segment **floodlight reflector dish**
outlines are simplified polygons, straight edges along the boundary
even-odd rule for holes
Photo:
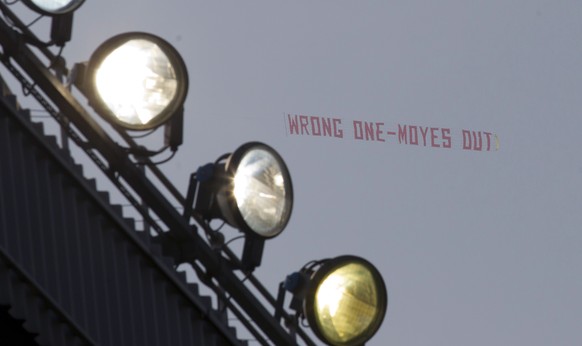
[[[127,33],[111,38],[99,47],[89,61],[90,85],[96,110],[110,122],[131,130],[146,130],[154,128],[169,120],[173,115],[182,109],[187,90],[188,81],[186,67],[178,52],[168,43],[160,38],[149,34],[141,33]]]
[[[257,142],[251,142],[240,147],[231,155],[226,165],[227,174],[230,178],[230,192],[229,203],[223,203],[224,214],[231,215],[232,222],[243,231],[253,233],[262,238],[271,238],[283,231],[291,215],[293,200],[292,184],[289,172],[283,160],[275,150],[264,144]]]
[[[311,326],[317,336],[330,345],[353,346],[362,345],[376,333],[385,315],[387,304],[387,293],[382,277],[374,266],[364,259],[353,256],[341,256],[325,263],[314,275],[310,283],[309,290],[306,296],[305,312]]]
[[[286,198],[286,190],[281,166],[276,157],[268,151],[261,149],[255,149],[247,152],[241,161],[234,177],[234,194],[237,205],[245,221],[253,231],[264,236],[274,236],[289,210],[289,204]]]
[[[61,15],[75,11],[85,0],[23,0],[26,5],[33,10],[39,13],[51,16],[56,16]]]

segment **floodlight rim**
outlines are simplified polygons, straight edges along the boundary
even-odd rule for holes
[[[289,210],[284,221],[280,225],[272,235],[264,235],[256,232],[248,225],[239,209],[235,197],[229,198],[228,206],[232,213],[237,227],[243,232],[249,235],[265,239],[270,239],[276,237],[282,233],[286,227],[291,217],[294,201],[293,186],[289,170],[281,155],[272,147],[264,143],[257,141],[251,141],[240,146],[229,156],[225,165],[225,171],[228,178],[228,191],[234,191],[234,177],[241,162],[246,153],[255,149],[262,149],[268,152],[272,155],[281,167],[281,171],[284,177],[285,186],[285,190],[288,195]]]
[[[329,345],[336,346],[359,346],[364,344],[376,334],[382,324],[388,308],[388,294],[385,282],[379,270],[369,261],[359,256],[351,255],[341,255],[323,262],[315,271],[311,276],[307,285],[304,301],[304,314],[308,321],[310,327],[315,335],[321,340]],[[370,271],[377,287],[378,299],[378,305],[380,308],[375,319],[366,330],[368,331],[361,334],[349,342],[337,343],[330,341],[319,327],[316,315],[315,304],[317,289],[326,277],[338,268],[351,263],[357,263],[362,265]]]
[[[102,43],[95,49],[90,58],[87,65],[87,82],[85,85],[90,103],[97,113],[109,123],[115,127],[133,131],[142,131],[153,130],[166,123],[174,116],[178,116],[183,110],[184,104],[189,88],[189,80],[188,73],[185,62],[175,47],[167,41],[159,36],[150,33],[139,31],[131,31],[115,35],[109,38]],[[134,39],[143,39],[157,44],[167,57],[175,70],[178,83],[178,87],[173,100],[148,124],[129,124],[118,119],[100,96],[97,90],[96,83],[96,72],[101,63],[111,51]]]
[[[86,0],[73,0],[67,5],[61,9],[56,11],[49,11],[42,8],[36,4],[34,0],[23,0],[23,3],[32,10],[40,14],[41,14],[53,17],[64,15],[76,11]]]

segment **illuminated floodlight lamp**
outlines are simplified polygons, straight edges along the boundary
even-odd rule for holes
[[[376,333],[380,326],[386,313],[388,300],[386,286],[379,271],[368,261],[356,256],[346,255],[319,262],[320,266],[316,269],[310,268],[302,270],[289,276],[284,284],[285,289],[295,294],[291,307],[295,309],[301,309],[315,335],[328,345],[339,346],[355,346],[362,345]]]
[[[30,8],[38,13],[50,16],[57,16],[67,14],[73,12],[80,6],[83,4],[84,0],[23,0],[24,4]]]
[[[250,232],[264,238],[271,238],[282,232],[289,220],[292,209],[293,198],[291,178],[283,159],[272,148],[260,143],[248,143],[237,149],[230,157],[225,166],[225,172],[229,178],[229,182],[227,186],[227,193],[219,194],[217,200],[226,219],[243,231]]]
[[[125,129],[138,131],[154,129],[161,125],[175,122],[181,133],[183,105],[188,89],[188,78],[185,63],[174,47],[161,38],[151,34],[139,32],[131,32],[118,35],[109,39],[96,49],[87,64],[84,84],[91,106],[110,123]]]
[[[198,203],[195,210],[200,210],[210,218],[219,218],[246,233],[252,234],[262,238],[272,238],[281,233],[287,224],[291,215],[293,200],[293,193],[291,180],[289,172],[281,156],[272,148],[265,144],[257,142],[249,142],[240,147],[227,157],[225,163],[214,165],[214,170],[212,182],[206,191],[201,190],[200,194],[205,194],[204,202]]]
[[[191,180],[186,205],[186,209],[190,206],[207,220],[220,219],[246,234],[245,248],[242,259],[248,269],[252,269],[260,264],[264,240],[275,237],[283,231],[290,218],[293,202],[293,192],[291,178],[286,165],[281,157],[274,149],[267,145],[259,142],[250,142],[241,146],[231,154],[224,155],[215,163],[201,167]],[[198,199],[193,201],[195,193]]]

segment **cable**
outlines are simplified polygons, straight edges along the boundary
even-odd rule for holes
[[[227,158],[232,154],[230,153],[226,153],[222,155],[216,159],[215,164],[216,165],[222,161],[223,160]]]
[[[210,228],[210,224],[209,227],[212,231],[216,233],[217,232],[218,232],[223,228],[226,223],[227,222],[223,222],[222,224],[215,229]]]
[[[177,151],[172,151],[171,155],[167,158],[163,160],[155,162],[152,162],[153,165],[160,165],[165,163],[169,161],[175,156],[176,152]]]
[[[25,26],[28,28],[29,28],[42,18],[45,16],[43,15],[41,15],[39,16],[31,22]]]
[[[241,236],[237,236],[231,239],[224,244],[224,246],[226,246],[236,240],[238,240],[246,237],[243,235],[239,235]],[[245,278],[245,281],[248,277],[248,274]]]

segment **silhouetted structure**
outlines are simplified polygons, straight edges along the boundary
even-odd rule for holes
[[[107,193],[97,191],[95,181],[84,179],[81,166],[73,163],[71,157],[57,145],[55,137],[44,136],[42,125],[31,121],[29,112],[20,108],[14,96],[3,85],[0,100],[0,344],[7,345],[243,345],[236,337],[234,329],[228,327],[226,315],[213,309],[209,298],[199,295],[196,284],[188,284],[174,268],[174,261],[162,255],[157,245],[150,243],[150,237],[135,231],[133,220],[122,217],[121,207],[110,205]]]

